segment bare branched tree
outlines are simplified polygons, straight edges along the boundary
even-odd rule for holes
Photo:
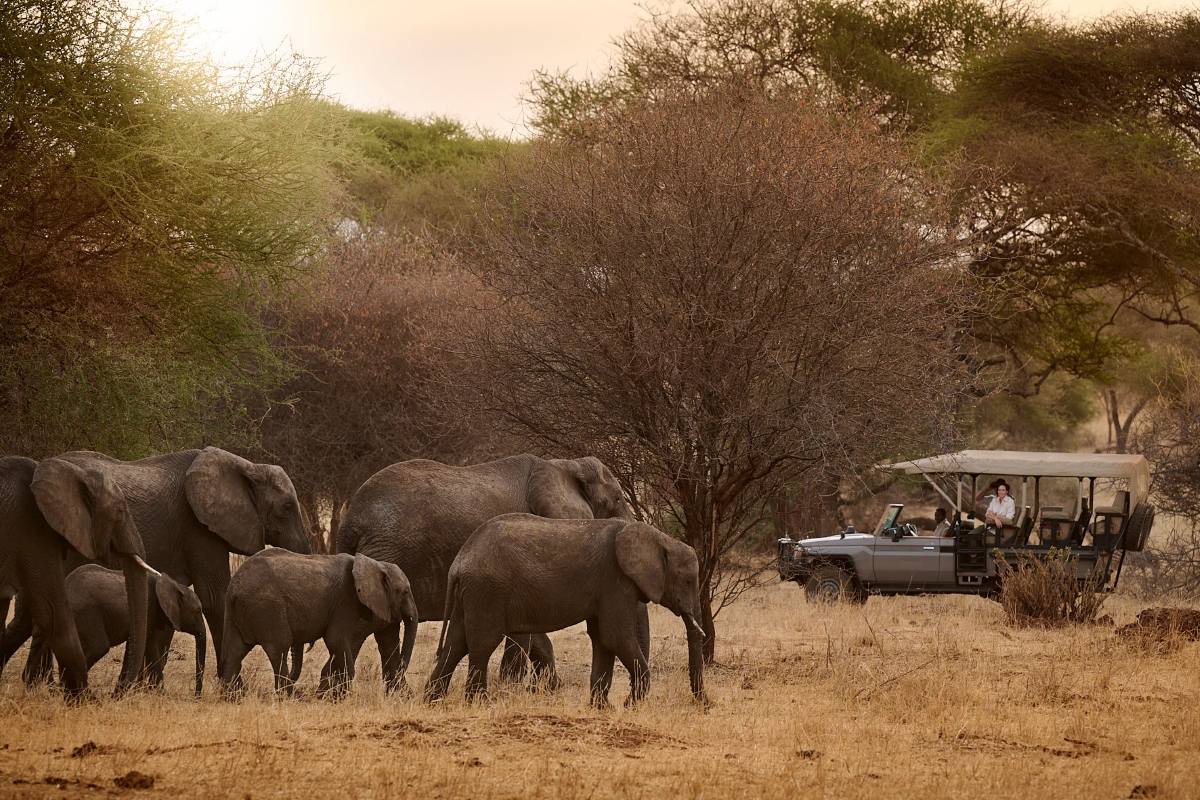
[[[287,308],[278,321],[287,331],[292,352],[297,356],[298,374],[274,397],[259,426],[263,449],[289,471],[312,526],[316,547],[325,552],[335,540],[343,506],[370,475],[391,463],[417,456],[449,461],[469,457],[477,441],[467,419],[453,412],[433,369],[435,361],[443,366],[447,355],[434,345],[444,337],[441,326],[451,326],[468,283],[442,266],[436,256],[418,241],[381,234],[356,238],[333,247],[328,271],[305,300]],[[329,514],[329,528],[320,523]]]
[[[807,475],[852,475],[882,456],[926,449],[955,401],[954,341],[967,300],[962,273],[963,239],[956,239],[899,145],[880,136],[866,114],[834,111],[805,96],[772,97],[744,84],[675,88],[597,115],[581,136],[542,141],[509,162],[484,202],[487,228],[478,244],[476,270],[498,299],[477,330],[481,367],[469,374],[487,402],[537,450],[597,454],[613,468],[633,497],[639,513],[695,548],[700,560],[707,658],[713,656],[716,614],[745,587],[745,571],[731,570],[729,557],[769,510],[768,499]]]
[[[1137,446],[1152,464],[1154,498],[1159,510],[1155,532],[1146,551],[1134,564],[1140,582],[1155,593],[1175,592],[1190,596],[1200,593],[1200,364],[1190,352],[1188,357],[1177,358],[1177,373],[1160,388],[1159,399],[1150,408],[1147,422],[1138,429]]]

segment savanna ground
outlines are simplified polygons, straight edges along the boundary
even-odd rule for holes
[[[492,683],[492,702],[468,707],[462,695],[463,663],[447,703],[431,708],[412,697],[384,696],[372,641],[360,657],[357,687],[343,702],[318,701],[312,692],[324,652],[319,644],[307,658],[301,698],[276,700],[269,694],[269,665],[259,649],[245,660],[250,695],[238,704],[218,701],[211,663],[203,700],[190,697],[191,643],[177,637],[164,694],[141,693],[116,702],[106,698],[73,708],[47,690],[28,691],[19,683],[23,652],[0,679],[0,796],[98,797],[114,793],[235,798],[322,795],[369,797],[761,797],[913,798],[1023,796],[1066,798],[1195,798],[1200,767],[1200,644],[1175,641],[1153,646],[1116,636],[1110,626],[1045,631],[1009,628],[997,603],[970,597],[872,598],[864,608],[807,606],[795,584],[773,584],[745,596],[719,617],[718,665],[706,674],[711,706],[702,710],[688,695],[683,625],[653,605],[653,683],[648,701],[633,710],[620,706],[629,684],[619,671],[608,712],[589,709],[586,692],[591,647],[581,625],[553,635],[566,688],[550,696]],[[429,623],[421,628],[410,678],[418,688],[430,670],[438,629]],[[106,696],[120,667],[116,650],[92,671],[93,686]],[[1145,604],[1117,595],[1105,606],[1118,625],[1132,620]],[[113,779],[133,771],[153,777],[153,789],[120,788]]]

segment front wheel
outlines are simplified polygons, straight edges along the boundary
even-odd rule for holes
[[[843,602],[862,604],[867,601],[867,594],[851,575],[839,568],[830,566],[817,569],[812,574],[805,586],[806,600],[811,603],[828,604]]]

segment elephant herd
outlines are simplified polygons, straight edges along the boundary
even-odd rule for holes
[[[373,475],[349,502],[337,540],[337,555],[314,555],[294,488],[284,470],[211,447],[126,462],[93,452],[72,452],[38,462],[18,457],[0,458],[0,612],[16,597],[16,615],[0,637],[0,671],[27,639],[33,639],[24,675],[27,684],[50,677],[56,659],[63,688],[72,697],[86,691],[88,669],[117,643],[126,642],[117,694],[140,681],[159,686],[173,634],[180,630],[196,637],[196,694],[202,692],[206,653],[205,622],[212,639],[223,693],[231,697],[241,688],[241,660],[259,645],[271,661],[277,691],[290,691],[300,677],[305,647],[322,638],[329,654],[320,676],[320,693],[345,691],[364,640],[374,635],[388,690],[403,688],[419,621],[443,621],[438,654],[424,693],[429,700],[444,698],[457,663],[468,658],[467,698],[485,695],[488,658],[504,642],[501,676],[520,680],[529,668],[540,686],[559,686],[549,633],[585,621],[592,644],[591,702],[605,706],[616,659],[631,675],[631,702],[643,697],[649,686],[649,627],[646,602],[658,602],[682,618],[686,626],[692,692],[703,697],[697,558],[691,548],[635,519],[618,482],[598,458],[544,459],[525,454],[462,468],[419,459],[394,464]],[[251,556],[231,575],[229,554]]]

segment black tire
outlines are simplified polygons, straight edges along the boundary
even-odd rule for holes
[[[1140,552],[1144,549],[1155,518],[1155,507],[1148,503],[1140,503],[1133,512],[1128,522],[1123,540],[1124,549],[1130,552]]]
[[[805,597],[808,602],[826,605],[841,602],[861,604],[866,602],[868,596],[851,574],[835,566],[828,566],[815,569],[805,585]]]

